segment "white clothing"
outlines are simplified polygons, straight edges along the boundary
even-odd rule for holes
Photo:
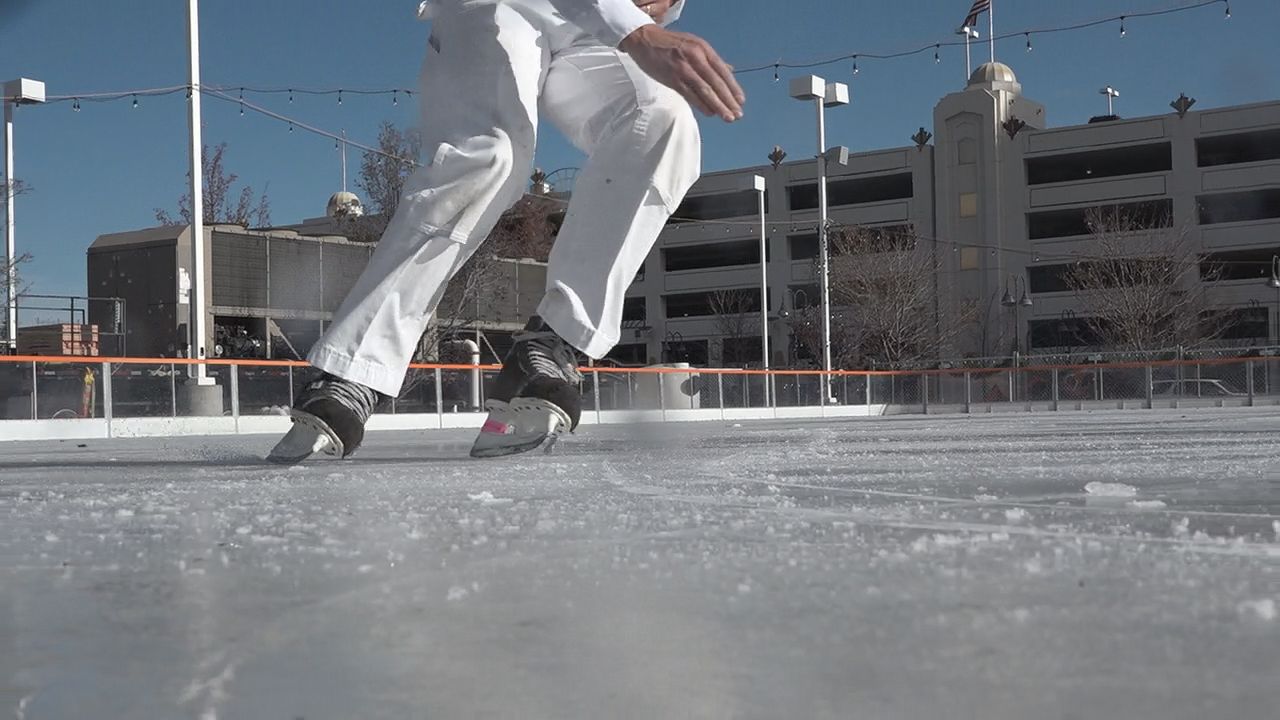
[[[700,173],[700,138],[690,105],[674,91],[649,77],[627,56],[555,12],[559,5],[584,4],[582,0],[436,0],[430,45],[421,78],[423,144],[432,161],[409,177],[398,209],[368,265],[308,359],[315,367],[394,396],[398,394],[409,362],[449,279],[482,243],[504,211],[522,196],[532,164],[540,113],[590,157],[575,182],[575,191],[549,260],[547,289],[537,313],[565,340],[594,359],[604,356],[618,341],[625,292],[667,220]]]
[[[653,23],[652,19],[629,0],[550,0],[551,4],[561,16],[585,30],[606,45],[615,47],[628,35],[640,26]],[[423,0],[419,6],[418,15],[420,19],[427,19],[433,16],[439,6],[455,0]],[[677,20],[683,9],[684,0],[677,0],[659,22],[664,26]]]

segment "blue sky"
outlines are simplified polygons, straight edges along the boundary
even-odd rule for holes
[[[174,208],[186,182],[186,102],[180,95],[101,104],[85,103],[78,114],[67,103],[18,110],[16,175],[35,189],[18,201],[18,249],[36,257],[24,274],[37,293],[84,294],[84,250],[100,234],[154,226],[154,208]],[[1023,36],[997,43],[997,55],[1015,69],[1027,95],[1047,105],[1051,126],[1080,123],[1106,110],[1097,89],[1109,83],[1122,91],[1116,111],[1128,117],[1168,112],[1168,102],[1182,91],[1198,99],[1198,108],[1280,99],[1280,52],[1273,36],[1280,25],[1280,4],[1272,0],[1231,0],[1232,19],[1224,20],[1223,5],[1163,17],[1130,20],[1123,39],[1116,24],[1070,33],[1033,37],[1034,51],[1027,54]],[[203,69],[206,84],[289,87],[414,88],[429,26],[412,18],[417,0],[362,2],[323,0],[205,0],[202,9]],[[186,78],[185,3],[178,0],[0,0],[0,81],[22,76],[45,80],[51,95],[182,85]],[[888,52],[951,40],[970,0],[690,0],[679,29],[704,36],[736,67],[806,61],[855,52]],[[205,101],[205,142],[228,142],[228,167],[256,189],[269,191],[274,223],[285,224],[320,215],[327,199],[340,185],[339,159],[332,142],[253,114],[241,117],[237,106]],[[964,48],[943,48],[940,65],[931,53],[896,61],[863,60],[855,78],[847,61],[812,71],[852,84],[853,105],[828,113],[829,142],[861,150],[903,145],[920,125],[930,126],[936,100],[964,86]],[[767,71],[741,77],[748,99],[746,119],[732,126],[704,120],[705,170],[761,164],[776,143],[796,158],[808,154],[814,143],[812,107],[787,99],[786,80],[805,71],[783,70],[781,84]],[[353,140],[372,142],[382,121],[412,125],[416,102],[392,103],[389,97],[316,98],[275,96],[257,100],[265,106],[335,132],[345,128]],[[1184,0],[1080,0],[1065,2],[995,0],[998,34],[1186,4]],[[537,163],[547,170],[580,165],[581,156],[549,129],[543,132]]]

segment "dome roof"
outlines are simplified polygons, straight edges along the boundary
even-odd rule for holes
[[[973,72],[969,80],[970,84],[980,83],[1001,82],[1017,82],[1016,76],[1010,67],[1004,63],[996,62],[989,62],[981,65]]]
[[[990,62],[983,64],[973,71],[968,83],[969,88],[997,90],[1003,90],[1021,94],[1021,87],[1013,71],[1008,65],[998,62]]]
[[[333,194],[328,202],[325,215],[332,218],[343,218],[360,217],[363,213],[363,208],[359,199],[354,193],[343,191]]]

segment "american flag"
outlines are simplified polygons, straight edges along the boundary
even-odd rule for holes
[[[975,27],[978,19],[981,13],[989,11],[991,7],[991,0],[975,0],[971,9],[965,19],[962,27]]]

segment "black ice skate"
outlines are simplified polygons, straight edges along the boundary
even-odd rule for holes
[[[307,385],[299,395],[290,411],[293,425],[289,432],[273,449],[268,457],[271,461],[285,464],[298,463],[318,451],[336,457],[350,457],[362,443],[365,423],[383,397],[366,386],[325,373]]]
[[[536,315],[527,325],[525,330],[514,336],[515,343],[505,359],[502,369],[495,381],[494,392],[484,405],[489,414],[471,450],[471,455],[478,458],[502,456],[526,452],[545,446],[549,452],[561,433],[576,429],[581,415],[581,397],[578,385],[581,381],[574,350]]]

